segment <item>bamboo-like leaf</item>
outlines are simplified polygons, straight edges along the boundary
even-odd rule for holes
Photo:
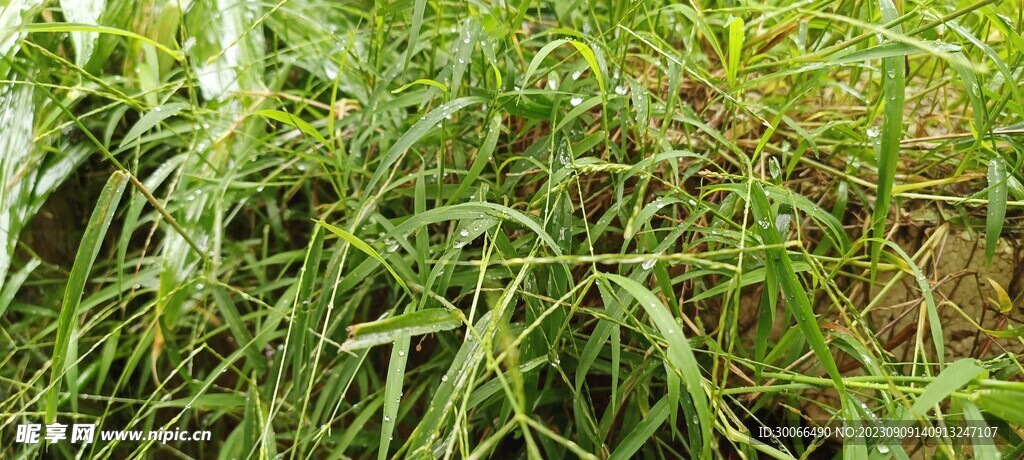
[[[171,103],[156,107],[141,118],[122,139],[119,147],[124,147],[166,119],[176,115],[182,110],[188,106],[188,104],[182,103]]]
[[[320,132],[314,128],[311,124],[293,114],[278,110],[265,109],[254,112],[254,114],[275,120],[297,128],[304,133],[314,138],[322,145],[326,147],[330,145]]]
[[[995,299],[986,299],[997,308],[997,310],[1004,314],[1009,314],[1013,309],[1013,302],[1006,290],[996,281],[986,276],[986,279],[997,295]]]
[[[986,246],[985,255],[986,264],[990,264],[998,244],[1002,230],[1006,213],[1008,190],[1006,165],[1002,157],[998,156],[989,161],[988,172],[988,202],[986,218]]]
[[[988,373],[976,359],[962,359],[950,364],[932,381],[924,388],[924,392],[916,399],[910,411],[911,415],[918,418],[922,417],[932,408],[937,405],[955,391],[960,389],[976,378],[984,378]]]

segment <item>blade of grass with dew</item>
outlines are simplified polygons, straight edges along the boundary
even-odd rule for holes
[[[454,64],[451,68],[451,94],[459,94],[466,71],[466,70],[473,60],[472,53],[480,40],[481,28],[479,23],[474,16],[464,20],[459,28],[458,34],[460,38],[455,41],[455,49],[453,54]]]
[[[68,281],[60,311],[51,365],[51,373],[49,387],[47,393],[45,419],[47,424],[52,423],[56,420],[58,398],[65,369],[65,361],[74,331],[76,318],[84,289],[94,262],[99,253],[102,242],[128,181],[128,176],[116,170],[111,176],[103,190],[82,239]],[[70,382],[72,393],[76,393],[77,382]]]
[[[776,279],[786,300],[786,307],[790,309],[812,350],[825,370],[835,383],[841,395],[845,390],[838,368],[821,331],[806,291],[797,276],[792,263],[786,250],[780,247],[783,242],[775,225],[775,219],[763,187],[757,182],[751,181],[749,192],[750,205],[759,235],[764,244],[772,247],[765,249],[767,267],[775,273]]]
[[[453,409],[458,397],[467,389],[471,376],[471,372],[475,367],[477,362],[475,358],[481,345],[481,340],[465,340],[454,357],[445,374],[441,377],[434,395],[426,409],[424,414],[410,436],[408,442],[409,447],[408,451],[411,458],[432,458],[433,444],[439,437],[442,426]],[[485,326],[491,323],[492,312],[488,311],[481,316],[474,327],[478,334],[483,334]],[[475,332],[467,331],[467,338]]]
[[[457,189],[447,201],[447,205],[452,205],[463,197],[468,191],[471,186],[477,183],[477,179],[492,157],[499,137],[501,133],[502,119],[500,116],[493,116],[490,121],[486,136],[477,151],[471,167],[467,173],[462,179]]]
[[[316,221],[316,223],[343,239],[384,266],[396,281],[410,296],[411,292],[403,279],[380,254],[360,238],[336,226],[329,224],[322,220]]]
[[[594,52],[589,45],[575,40],[563,39],[558,39],[550,42],[537,51],[530,63],[523,77],[522,87],[529,87],[531,79],[545,59],[557,48],[563,44],[570,43],[584,59],[590,68],[598,82],[602,94],[605,93],[605,87],[604,78]]]
[[[486,102],[484,98],[473,96],[456,99],[437,107],[422,117],[404,134],[396,141],[382,158],[376,170],[364,189],[367,193],[371,193],[377,184],[391,169],[396,161],[414,144],[435,127],[438,123],[462,109],[473,104],[482,104]]]
[[[455,329],[462,324],[460,311],[443,308],[430,309],[405,313],[377,321],[357,324],[349,326],[349,338],[342,345],[342,350],[349,351],[361,349],[394,342],[400,338],[440,332]]]
[[[712,441],[711,434],[714,427],[714,419],[710,409],[708,399],[705,393],[701,369],[682,331],[668,310],[655,295],[635,280],[614,274],[604,274],[603,276],[614,282],[627,291],[641,306],[661,333],[664,340],[668,343],[667,358],[674,370],[682,379],[690,401],[693,405],[701,442],[699,446],[691,446],[694,452],[700,452],[700,456],[710,455]]]
[[[882,88],[879,102],[884,105],[883,120],[881,131],[881,144],[877,157],[878,173],[876,197],[872,215],[871,235],[874,239],[871,243],[871,280],[875,279],[882,246],[880,241],[884,236],[889,210],[892,205],[890,201],[900,154],[900,142],[902,138],[906,74],[903,56],[893,56],[882,59]],[[882,23],[889,23],[899,18],[900,14],[891,0],[879,0]],[[892,32],[901,33],[903,28],[896,26]]]
[[[387,375],[383,394],[384,402],[382,410],[383,416],[380,432],[379,448],[377,458],[381,460],[388,458],[390,446],[398,419],[399,408],[404,387],[408,353],[411,339],[410,335],[399,335],[394,341],[390,358],[388,362]]]

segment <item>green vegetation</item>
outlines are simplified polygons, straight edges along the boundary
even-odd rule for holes
[[[225,0],[6,0],[0,11],[0,419],[4,458],[543,458],[888,457],[1019,458],[1024,452],[1024,321],[1019,311],[1023,282],[1017,247],[1024,207],[1024,40],[1021,2],[925,0],[443,2],[426,0],[237,2]],[[913,437],[854,443],[823,436],[756,441],[760,427],[808,427],[829,419],[926,427],[966,420],[1000,429],[994,438],[932,438],[924,449]],[[211,430],[211,442],[12,443],[18,424],[95,423],[102,430]],[[977,253],[954,266],[965,240]]]

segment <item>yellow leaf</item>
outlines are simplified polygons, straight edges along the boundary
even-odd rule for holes
[[[991,278],[985,277],[996,293],[996,299],[994,300],[990,298],[986,299],[990,302],[1001,312],[1005,314],[1010,312],[1013,307],[1010,297],[1002,286]]]

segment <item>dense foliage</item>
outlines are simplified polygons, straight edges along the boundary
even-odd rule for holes
[[[10,0],[0,10],[0,426],[7,441],[20,423],[88,422],[106,429],[212,430],[211,442],[3,443],[2,457],[164,458],[613,457],[675,458],[936,455],[952,458],[1020,458],[1024,402],[1018,240],[1022,212],[1024,10],[1018,1],[891,0],[717,1],[446,1]],[[755,440],[759,427],[806,426],[836,420],[899,421],[921,427],[967,419],[1001,429],[994,439],[932,439],[924,451],[914,439],[842,443],[833,436]],[[958,241],[972,241],[970,261],[949,269],[944,263]]]

